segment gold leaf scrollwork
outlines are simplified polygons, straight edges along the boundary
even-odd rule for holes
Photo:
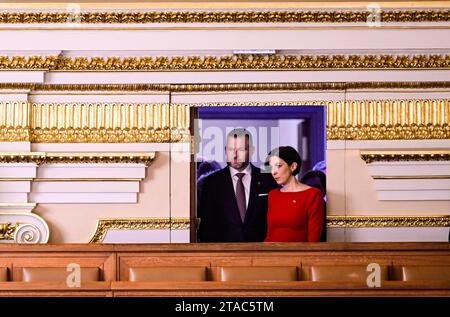
[[[450,226],[450,215],[446,215],[442,216],[327,216],[327,228],[362,228],[369,227],[367,228],[378,227],[382,228],[387,227],[446,227]]]
[[[293,70],[316,69],[445,69],[450,67],[450,56],[437,54],[425,55],[420,55],[236,55],[214,56],[175,56],[171,57],[163,56],[151,57],[147,56],[141,57],[85,57],[81,56],[75,57],[41,56],[0,56],[0,69],[41,69],[59,71],[171,71],[194,70],[198,71],[231,70]]]
[[[361,153],[361,158],[368,164],[376,162],[389,162],[412,161],[450,161],[450,152],[442,153],[435,153],[429,152],[431,153],[375,153],[371,154]]]
[[[450,139],[450,126],[448,120],[450,113],[450,101],[446,99],[403,99],[401,100],[351,100],[279,102],[223,103],[201,104],[43,104],[20,102],[0,102],[0,110],[4,113],[21,113],[22,122],[17,124],[14,116],[1,117],[0,128],[4,133],[0,135],[0,141],[26,141],[46,143],[58,142],[63,143],[105,142],[113,143],[156,142],[190,142],[190,107],[239,106],[272,106],[309,105],[326,106],[327,116],[326,132],[328,140],[402,140],[425,139]],[[49,110],[56,114],[57,122],[44,119]],[[85,115],[88,110],[93,113],[94,120],[87,124]],[[127,120],[125,127],[122,120],[116,119],[121,117],[126,118],[134,117],[134,120]],[[247,86],[237,85],[241,89]],[[31,122],[31,126],[27,126],[27,122]],[[215,86],[214,89],[223,89]]]
[[[174,11],[108,12],[80,12],[80,22],[84,24],[138,24],[161,23],[351,23],[366,22],[371,12],[358,10],[314,10],[288,11],[284,10],[270,11]],[[380,10],[380,17],[382,22],[449,22],[449,10],[416,9],[414,10]],[[7,24],[52,23],[66,23],[69,18],[69,13],[63,12],[1,12],[0,17],[0,23]]]
[[[14,234],[16,230],[19,225],[18,223],[13,224],[11,223],[0,223],[0,240],[14,240]]]
[[[97,228],[89,243],[102,243],[109,230],[177,230],[189,229],[190,225],[190,218],[118,218],[116,219],[99,219],[97,222]]]

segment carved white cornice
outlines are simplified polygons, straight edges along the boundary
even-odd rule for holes
[[[139,190],[139,184],[145,177],[147,168],[156,158],[156,152],[113,152],[87,153],[71,152],[64,153],[32,152],[15,153],[11,152],[0,152],[0,164],[3,172],[0,177],[0,192],[3,200],[11,202],[34,203],[136,203]],[[14,210],[18,208],[13,204],[8,204],[2,209]],[[10,175],[19,175],[14,178]]]
[[[360,151],[361,158],[367,165],[368,173],[373,179],[375,189],[379,200],[400,201],[408,200],[411,201],[427,200],[432,201],[450,201],[450,151],[441,150],[423,151],[406,150],[402,151],[392,150],[387,151],[383,150],[375,151]]]

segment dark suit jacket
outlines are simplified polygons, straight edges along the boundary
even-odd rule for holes
[[[198,214],[200,221],[198,236],[199,242],[256,242],[264,240],[267,232],[267,219],[268,195],[269,191],[277,187],[277,184],[270,173],[261,173],[261,170],[251,165],[252,170],[249,201],[244,222],[241,219],[238,208],[230,171],[228,166],[210,175],[204,179]]]

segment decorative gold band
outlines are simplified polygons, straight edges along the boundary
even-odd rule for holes
[[[445,215],[441,216],[327,216],[327,228],[347,228],[382,227],[380,228],[387,227],[446,227],[450,226],[450,215]]]
[[[394,151],[379,152],[377,151],[361,151],[361,158],[368,164],[375,162],[387,162],[410,161],[450,161],[450,151],[400,151],[402,152]]]
[[[190,218],[118,218],[116,219],[99,219],[97,222],[97,226],[96,230],[89,243],[101,243],[104,239],[108,230],[159,230],[170,229],[175,230],[190,229]]]
[[[76,57],[38,56],[0,56],[0,69],[7,70],[36,70],[73,71],[188,71],[193,70],[197,71],[242,70],[302,70],[325,69],[448,69],[450,65],[450,55],[435,55],[430,55],[236,55],[214,56],[180,56],[168,57],[164,56],[146,57]]]
[[[129,92],[134,91],[177,92],[205,92],[238,91],[275,91],[282,90],[291,91],[314,90],[333,90],[360,89],[443,89],[450,88],[450,81],[442,82],[433,82],[350,82],[346,83],[330,82],[294,83],[240,83],[218,84],[44,84],[22,83],[0,83],[0,89],[15,90],[54,91],[124,91]]]
[[[327,228],[362,228],[407,227],[445,227],[450,226],[450,215],[445,215],[441,216],[327,216]],[[99,219],[97,222],[97,228],[89,243],[102,243],[108,230],[162,230],[166,229],[179,230],[183,229],[186,230],[190,228],[190,218],[119,218],[115,219]]]
[[[161,23],[282,23],[350,23],[367,22],[373,13],[367,10],[342,10],[328,11],[324,10],[306,11],[185,11],[166,11],[114,12],[81,12],[77,14],[66,12],[6,12],[0,13],[0,23],[7,24],[26,24],[37,23],[44,24],[67,23],[71,21],[78,21],[84,24],[138,24]],[[446,22],[450,20],[449,10],[380,10],[379,14],[381,22]]]
[[[45,153],[35,152],[25,153],[0,153],[0,163],[34,163],[39,165],[42,164],[60,164],[89,163],[125,163],[144,164],[148,167],[154,159],[156,154],[154,152],[133,154],[125,153]]]
[[[445,139],[450,138],[450,103],[448,99],[420,100],[405,99],[403,100],[381,100],[329,101],[305,101],[277,103],[216,103],[196,105],[201,107],[214,106],[297,106],[301,105],[326,106],[327,116],[327,140],[385,140],[418,139]]]
[[[146,142],[150,143],[157,142],[185,142],[189,140],[189,107],[165,104],[118,104],[114,103],[108,104],[88,103],[66,104],[32,104],[25,102],[0,102],[0,141],[26,141],[48,143],[56,142],[63,143],[125,143]]]
[[[190,107],[227,106],[291,106],[306,105],[325,106],[327,113],[327,140],[380,140],[423,139],[450,139],[450,103],[448,99],[425,100],[367,100],[345,101],[309,101],[265,103],[260,102],[244,103],[180,104],[93,104],[88,103],[66,104],[31,104],[24,102],[0,102],[0,141],[26,141],[47,143],[58,142],[76,143],[81,142],[121,142],[125,143],[140,142],[188,142],[190,138]]]

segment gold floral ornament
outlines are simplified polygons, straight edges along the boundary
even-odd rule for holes
[[[50,69],[54,69],[57,64],[58,56],[0,56],[0,69],[46,69],[44,70]]]
[[[450,67],[450,55],[433,54],[429,55],[306,55],[240,55],[208,56],[192,56],[118,57],[113,56],[105,57],[87,57],[83,56],[73,57],[41,56],[0,56],[0,69],[36,69],[61,71],[171,71],[194,70],[198,71],[231,70],[293,70],[318,69],[446,69]]]
[[[326,11],[322,10],[296,11],[245,11],[163,11],[129,12],[80,12],[80,22],[84,24],[139,24],[162,23],[357,23],[366,22],[372,12],[363,10],[342,10]],[[416,9],[414,10],[380,10],[380,22],[448,22],[450,18],[449,9],[433,10]],[[0,23],[7,24],[59,24],[66,23],[70,17],[70,13],[64,12],[1,12],[0,17]]]

